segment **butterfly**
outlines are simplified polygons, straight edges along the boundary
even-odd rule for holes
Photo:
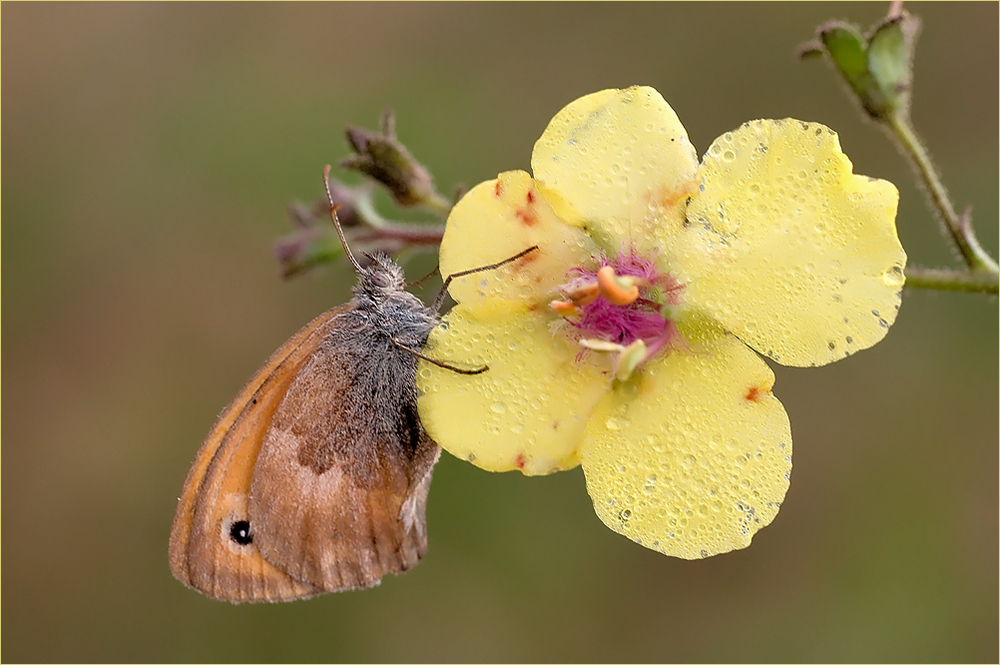
[[[438,319],[438,311],[451,278],[498,267],[538,248],[532,247],[502,262],[451,275],[431,308],[405,290],[404,270],[387,255],[375,251],[364,268],[351,255],[331,198],[331,217],[358,278],[351,300],[316,317],[272,354],[217,419],[196,456],[179,499],[169,541],[169,565],[176,579],[208,596],[233,603],[294,600],[328,592],[376,586],[386,573],[399,573],[414,567],[427,551],[426,507],[432,472],[441,450],[423,430],[417,413],[415,377],[419,357],[459,372],[473,374],[489,368],[461,369],[424,356],[421,351]],[[329,196],[329,165],[323,174]]]

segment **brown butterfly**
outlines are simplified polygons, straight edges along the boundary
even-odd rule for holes
[[[464,370],[427,358],[420,353],[438,319],[437,313],[451,278],[494,268],[524,256],[535,247],[499,263],[451,275],[431,308],[406,291],[403,270],[380,251],[368,256],[371,265],[362,268],[350,252],[331,199],[331,217],[358,278],[351,301],[318,316],[278,349],[218,417],[188,473],[172,526],[168,555],[173,575],[184,584],[214,598],[235,603],[292,600],[328,592],[375,586],[387,572],[400,573],[416,565],[427,551],[426,506],[432,471],[441,450],[425,433],[417,416],[415,379],[418,356],[461,373],[478,373],[487,369]],[[323,175],[329,195],[329,165]]]

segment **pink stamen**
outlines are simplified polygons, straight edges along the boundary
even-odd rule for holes
[[[678,342],[684,346],[674,322],[662,314],[663,305],[677,305],[682,287],[669,275],[660,273],[653,262],[636,255],[634,251],[622,252],[613,262],[603,255],[597,258],[598,266],[596,270],[577,267],[570,271],[570,281],[560,289],[571,302],[555,301],[549,305],[556,313],[571,312],[576,316],[565,321],[579,331],[583,339],[596,339],[627,347],[641,339],[648,349],[640,364]],[[584,292],[589,296],[598,290],[601,297],[582,299]]]

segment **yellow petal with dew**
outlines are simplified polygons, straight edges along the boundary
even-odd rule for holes
[[[514,262],[496,269],[476,273],[453,280],[448,291],[457,302],[472,303],[495,297],[534,304],[546,301],[556,287],[567,280],[566,271],[587,261],[598,249],[582,229],[569,226],[557,217],[544,195],[537,188],[530,175],[522,171],[501,173],[496,180],[481,183],[467,193],[456,205],[449,216],[440,251],[440,271],[443,276],[499,262],[537,244],[537,250]]]
[[[607,367],[574,359],[582,348],[572,340],[549,331],[550,316],[515,302],[496,299],[473,306],[458,304],[432,332],[424,352],[431,357],[463,368],[490,367],[478,375],[463,375],[420,360],[417,380],[419,417],[428,434],[450,453],[489,471],[520,470],[527,475],[542,475],[578,466],[583,430],[594,406],[611,387]]]
[[[597,408],[585,433],[585,449],[582,463],[596,512],[609,528],[663,554],[689,559],[702,558],[749,546],[754,533],[774,519],[788,487],[792,453],[789,423],[781,403],[772,395],[773,373],[753,351],[714,325],[680,326],[689,346],[688,352],[676,350],[636,371],[629,381],[616,383],[613,393]]]
[[[702,187],[688,208],[688,227],[677,237],[668,262],[685,287],[681,298],[711,315],[751,347],[781,363],[796,366],[823,365],[869,347],[883,338],[899,309],[906,257],[896,234],[895,221],[898,193],[890,182],[852,174],[852,164],[840,148],[836,133],[822,125],[788,119],[752,121],[714,141],[699,172]]]
[[[649,254],[655,246],[653,228],[662,233],[672,233],[681,227],[687,198],[696,191],[697,156],[678,117],[657,91],[648,87],[632,87],[623,90],[612,89],[590,94],[569,104],[554,117],[535,146],[532,157],[532,169],[541,186],[557,191],[558,197],[552,197],[557,214],[568,221],[584,226],[601,246],[614,256],[627,241],[641,254]]]

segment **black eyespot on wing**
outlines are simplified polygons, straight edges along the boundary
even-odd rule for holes
[[[230,531],[230,536],[233,541],[238,544],[244,546],[251,544],[253,540],[253,536],[251,531],[249,522],[244,520],[233,522]]]

